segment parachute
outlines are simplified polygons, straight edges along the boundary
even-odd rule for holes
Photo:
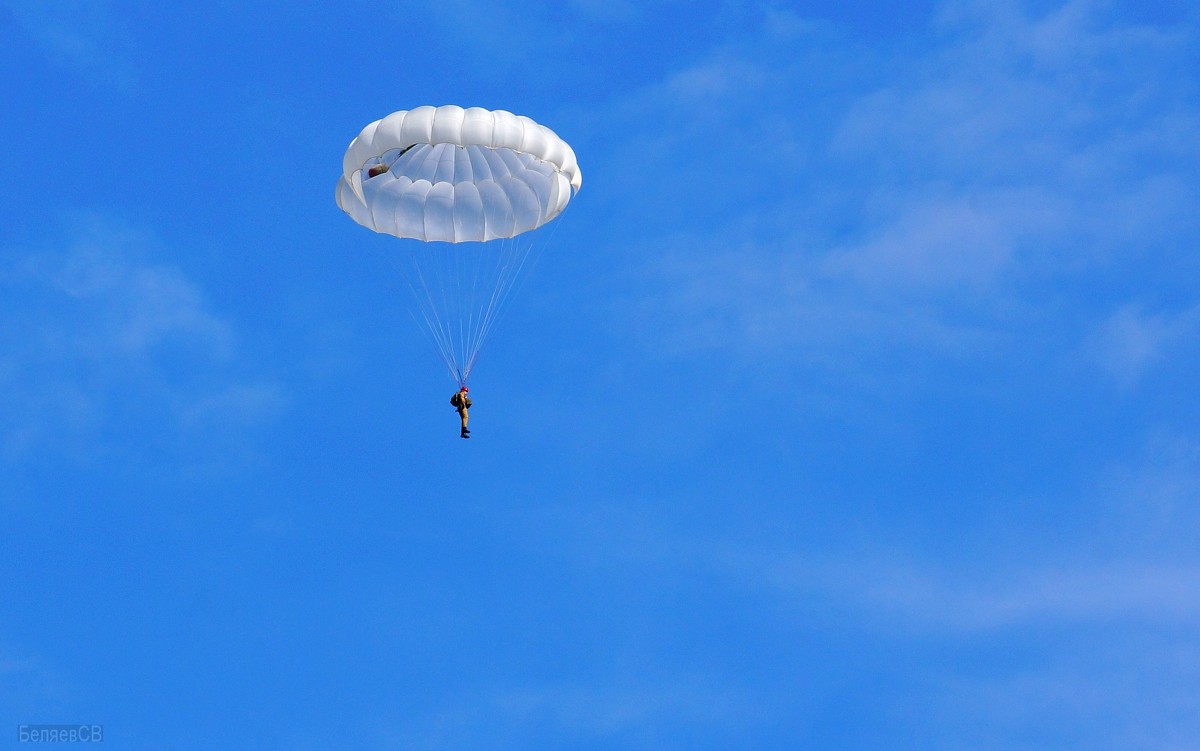
[[[396,112],[366,126],[347,148],[336,190],[337,205],[361,226],[407,240],[398,260],[413,295],[416,318],[423,323],[453,379],[464,385],[486,339],[529,258],[533,243],[525,235],[559,217],[581,185],[581,174],[572,148],[552,131],[526,117],[507,112],[447,105]]]

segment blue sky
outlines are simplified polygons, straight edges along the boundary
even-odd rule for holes
[[[1200,407],[1200,14],[1184,0],[731,3],[686,1],[206,3],[0,1],[4,209],[0,245],[0,724],[43,723],[100,722],[114,748],[381,749],[1189,749],[1200,734]],[[447,103],[508,109],[549,125],[576,149],[586,180],[472,376],[474,439],[461,442],[447,398],[453,386],[409,312],[389,255],[399,241],[357,227],[332,202],[344,147],[363,125],[395,110]]]

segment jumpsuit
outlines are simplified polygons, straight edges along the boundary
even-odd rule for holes
[[[461,422],[461,437],[468,437],[468,412],[472,404],[470,398],[463,392],[458,392],[452,398],[451,402],[460,416]]]

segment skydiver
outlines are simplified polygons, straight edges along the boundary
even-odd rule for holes
[[[468,411],[472,405],[471,400],[468,395],[469,390],[466,385],[462,385],[460,391],[451,396],[450,402],[455,408],[459,415],[461,420],[461,430],[460,437],[465,439],[469,437],[470,430],[468,428]]]
[[[368,179],[376,177],[389,171],[389,167],[383,163],[372,166],[368,171]]]

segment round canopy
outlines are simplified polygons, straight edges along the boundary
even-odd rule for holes
[[[347,148],[336,192],[337,205],[358,223],[380,233],[424,241],[479,242],[511,237],[539,227],[558,216],[581,185],[581,174],[572,148],[552,131],[526,117],[506,112],[450,105],[399,111],[366,126]]]

